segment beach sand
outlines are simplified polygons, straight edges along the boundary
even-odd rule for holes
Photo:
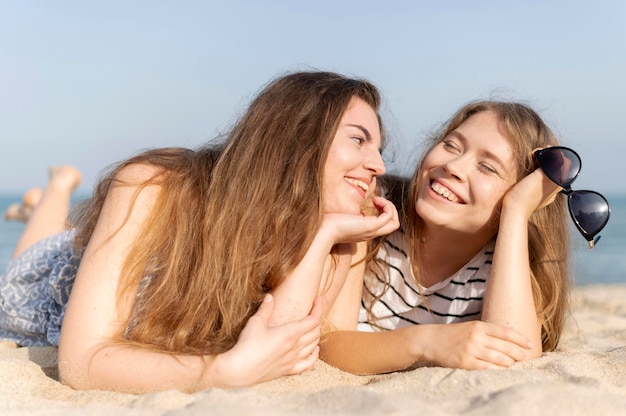
[[[75,391],[57,382],[56,348],[16,348],[14,344],[0,342],[0,414],[5,415],[166,415],[307,415],[447,415],[452,414],[485,415],[626,415],[626,285],[598,285],[576,288],[573,294],[573,313],[567,324],[558,350],[534,360],[519,363],[506,370],[468,371],[434,367],[421,367],[410,371],[374,376],[357,376],[340,371],[320,361],[312,370],[300,375],[279,379],[249,388],[234,390],[212,390],[189,394],[173,391],[136,395],[99,391]]]

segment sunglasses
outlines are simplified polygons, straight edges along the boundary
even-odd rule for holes
[[[610,214],[610,207],[606,198],[598,192],[587,190],[572,190],[571,185],[577,177],[581,169],[581,158],[574,150],[561,146],[554,146],[535,151],[534,156],[539,166],[549,178],[564,190],[560,191],[567,196],[567,201],[570,214],[575,225],[578,230],[588,242],[590,250],[594,247],[600,238],[598,234],[608,222]]]

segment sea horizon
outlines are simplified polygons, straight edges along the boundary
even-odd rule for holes
[[[622,283],[626,283],[626,257],[622,255],[626,250],[626,194],[620,195],[607,195],[611,208],[611,217],[606,227],[601,233],[601,238],[593,250],[589,250],[586,240],[572,227],[570,231],[571,235],[571,269],[574,282],[579,285]],[[0,272],[3,273],[11,258],[16,243],[24,228],[23,223],[1,219],[0,224]],[[20,200],[21,196],[17,193],[0,191],[0,210],[3,215],[9,205]],[[88,198],[90,195],[77,195],[72,199],[75,202]]]

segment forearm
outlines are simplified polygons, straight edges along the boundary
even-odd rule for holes
[[[491,273],[488,281],[482,316],[482,320],[513,328],[527,337],[533,343],[533,348],[528,352],[529,356],[534,357],[541,355],[541,326],[538,320],[532,291],[528,246],[528,221],[523,215],[519,215],[511,210],[503,209],[494,255]]]
[[[73,388],[82,390],[91,389],[120,391],[134,394],[171,389],[192,392],[212,387],[227,388],[245,385],[223,365],[223,355],[205,356],[177,355],[148,350],[128,345],[105,345],[97,347],[93,354],[82,360],[76,360],[72,357],[68,358],[63,349],[59,351],[59,370],[61,381]]]
[[[275,301],[275,308],[271,322],[273,326],[301,319],[309,314],[313,301],[322,291],[326,283],[326,278],[329,274],[332,266],[329,257],[334,242],[323,233],[318,232],[307,252],[302,260],[280,285],[272,291]]]
[[[324,312],[326,313],[340,292],[350,270],[357,243],[369,240],[375,237],[387,234],[397,229],[399,224],[397,212],[392,203],[380,197],[372,199],[378,211],[377,216],[327,213],[312,243],[300,264],[295,268],[280,286],[273,291],[276,301],[275,324],[301,318],[307,314],[312,301],[319,293],[324,296]],[[329,256],[333,249],[333,257]]]
[[[392,331],[378,332],[336,331],[325,335],[320,343],[320,358],[331,365],[342,370],[356,374],[377,374],[403,370],[411,366],[415,363],[423,360],[419,347],[415,342],[413,334],[418,327],[412,327]]]

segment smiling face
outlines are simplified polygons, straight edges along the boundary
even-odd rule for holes
[[[427,226],[437,226],[464,233],[475,234],[477,238],[487,239],[492,237],[498,226],[497,218],[505,192],[514,184],[517,174],[512,149],[500,126],[498,116],[493,111],[483,111],[473,115],[449,134],[429,152],[424,160],[419,179],[419,193],[414,207]]]
[[[337,213],[360,214],[364,200],[374,192],[376,177],[385,173],[385,167],[380,153],[381,141],[381,133],[377,115],[370,105],[358,98],[353,97],[347,109],[343,115],[329,151],[325,166],[323,180],[323,212],[328,213]]]

